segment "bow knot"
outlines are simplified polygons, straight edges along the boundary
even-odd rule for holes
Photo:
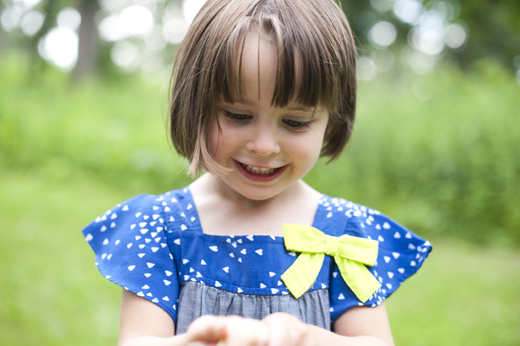
[[[339,238],[331,236],[324,234],[325,244],[325,248],[324,253],[329,256],[334,257],[338,254],[338,248],[340,244],[339,242]]]
[[[312,227],[293,224],[283,224],[284,243],[287,250],[301,252],[296,260],[281,277],[291,293],[298,298],[310,288],[315,281],[322,266],[325,254],[333,257],[344,280],[360,301],[365,302],[377,291],[381,285],[365,266],[373,266],[377,259],[378,245],[377,241],[346,235],[339,237],[330,236]]]

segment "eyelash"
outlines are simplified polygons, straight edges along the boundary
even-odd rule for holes
[[[306,122],[302,122],[288,119],[284,119],[286,120],[283,120],[285,124],[293,129],[302,129],[307,128],[311,126],[311,122],[310,121]]]
[[[224,111],[225,116],[236,122],[241,122],[249,119],[250,116],[246,114],[241,114],[233,113],[226,111]]]
[[[302,122],[289,119],[284,119],[283,121],[290,129],[295,130],[303,129],[307,128],[311,126],[311,122],[310,121],[306,122]],[[250,116],[246,114],[241,114],[233,113],[226,111],[224,111],[225,116],[236,122],[242,122],[246,121],[250,119]]]

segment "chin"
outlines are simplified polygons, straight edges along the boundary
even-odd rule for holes
[[[245,198],[254,201],[263,201],[268,200],[282,193],[281,191],[277,191],[265,187],[261,187],[257,189],[253,188],[241,189],[236,189],[235,191],[239,194],[243,196]]]
[[[263,201],[268,200],[276,196],[278,194],[272,193],[257,193],[253,192],[241,193],[240,191],[236,191],[240,194],[245,198],[255,201]]]

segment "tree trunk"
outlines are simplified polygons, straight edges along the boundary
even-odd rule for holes
[[[78,82],[88,76],[94,75],[96,72],[98,52],[98,38],[95,20],[95,16],[100,8],[99,4],[97,0],[80,0],[78,10],[81,16],[81,22],[78,34],[79,41],[78,54],[78,59],[72,74],[72,78],[73,82]]]

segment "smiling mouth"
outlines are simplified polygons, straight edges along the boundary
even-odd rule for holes
[[[244,169],[251,173],[256,174],[265,175],[269,175],[274,173],[281,168],[261,168],[240,163],[241,166],[245,168]]]
[[[285,165],[280,167],[275,168],[263,167],[258,167],[245,164],[233,159],[234,163],[238,170],[243,176],[249,180],[259,183],[268,183],[274,181],[280,177],[284,172],[289,165]]]

